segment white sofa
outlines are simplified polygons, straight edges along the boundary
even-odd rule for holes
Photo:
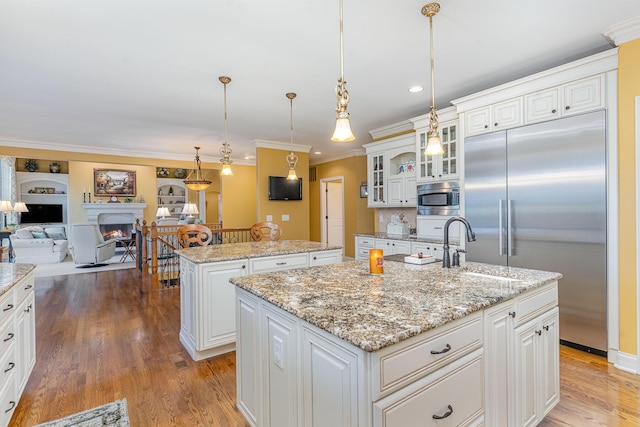
[[[14,253],[16,263],[47,264],[58,263],[64,260],[68,253],[68,242],[66,236],[65,228],[61,226],[39,227],[41,226],[30,226],[17,229],[10,237]]]

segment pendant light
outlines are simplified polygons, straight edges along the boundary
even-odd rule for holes
[[[194,147],[196,151],[194,162],[194,168],[189,174],[185,180],[183,181],[186,187],[194,191],[200,191],[206,189],[212,182],[205,179],[201,169],[201,162],[199,156],[198,151],[201,147]]]
[[[348,142],[352,141],[356,138],[351,131],[349,115],[347,108],[349,100],[349,95],[346,86],[346,82],[344,78],[344,54],[343,31],[343,0],[339,0],[340,8],[340,76],[336,90],[337,104],[336,113],[337,113],[335,130],[331,138],[332,141],[337,142]]]
[[[286,160],[288,164],[289,168],[289,172],[286,180],[297,180],[298,178],[296,174],[296,166],[298,159],[294,152],[293,147],[293,99],[297,96],[296,93],[287,93],[286,96],[290,101],[290,142],[291,146],[290,153],[286,156]]]
[[[231,80],[231,78],[224,76],[220,76],[219,79],[224,85],[224,142],[220,150],[220,154],[223,156],[221,160],[223,167],[220,175],[227,176],[232,176],[231,163],[233,162],[230,158],[232,151],[228,143],[227,138],[227,98],[226,91],[227,85]]]
[[[427,145],[425,149],[425,155],[439,155],[444,153],[438,130],[438,118],[435,106],[435,92],[434,65],[433,30],[432,19],[440,10],[440,3],[429,3],[423,7],[421,11],[423,15],[429,18],[430,30],[430,58],[431,80],[432,103],[430,108],[429,119],[429,128],[427,134]]]

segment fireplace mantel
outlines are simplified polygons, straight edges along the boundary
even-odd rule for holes
[[[88,222],[99,223],[99,216],[107,214],[111,215],[116,214],[116,215],[129,214],[133,216],[133,224],[135,224],[135,219],[138,218],[142,220],[144,216],[144,209],[147,205],[147,203],[83,203],[82,206],[87,212],[87,218]]]

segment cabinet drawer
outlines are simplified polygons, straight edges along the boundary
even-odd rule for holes
[[[249,259],[250,270],[250,274],[275,271],[308,266],[308,257],[307,253],[301,253],[301,254],[257,258]]]
[[[369,248],[359,248],[357,254],[357,259],[361,259],[361,260],[370,258],[369,257]]]
[[[446,217],[418,217],[417,222],[417,235],[419,238],[432,239],[442,241],[444,238],[444,227],[447,221],[451,217]],[[460,223],[456,221],[450,225],[449,232],[449,239],[456,241],[460,239]]]
[[[34,290],[34,274],[35,273],[31,272],[17,284],[14,286],[15,296],[15,300],[16,304],[20,304],[23,298],[30,292]]]
[[[373,399],[375,400],[379,397],[397,389],[446,365],[477,348],[481,347],[483,338],[482,313],[474,313],[452,323],[408,340],[398,345],[389,347],[378,352],[374,356]]]
[[[2,357],[8,350],[16,339],[15,336],[15,322],[10,321],[5,324],[4,328],[0,332],[0,357]]]
[[[309,265],[313,266],[325,265],[342,262],[342,250],[332,250],[331,251],[327,251],[309,252]]]
[[[5,426],[9,425],[11,419],[15,408],[17,406],[16,385],[15,387],[16,375],[15,370],[12,370],[8,378],[6,378],[3,386],[0,386],[0,425]]]
[[[15,354],[15,348],[11,345],[9,349],[0,359],[0,388],[4,387],[7,383],[13,373],[17,371],[16,359]],[[22,363],[28,363],[26,360]]]
[[[534,318],[548,310],[558,305],[558,295],[557,282],[544,286],[538,290],[529,293],[517,299],[515,304],[516,320],[516,327]]]
[[[418,381],[374,404],[374,427],[451,426],[474,425],[482,418],[484,402],[483,393],[483,379],[484,373],[482,351],[478,350],[439,372]],[[440,420],[433,417],[445,417]]]
[[[373,238],[357,238],[357,242],[356,243],[359,248],[374,248],[375,246],[375,239]]]
[[[15,311],[15,307],[16,303],[14,298],[15,294],[13,289],[9,289],[5,294],[0,297],[0,326],[6,320],[13,316]]]

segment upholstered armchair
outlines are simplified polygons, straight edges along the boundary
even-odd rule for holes
[[[113,239],[105,241],[96,223],[80,223],[78,224],[73,224],[71,230],[71,250],[73,259],[76,264],[87,264],[95,266],[108,260],[114,256],[117,240]]]

